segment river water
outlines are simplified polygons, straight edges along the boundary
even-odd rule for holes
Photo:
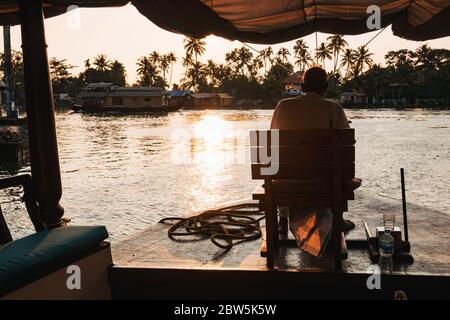
[[[258,182],[251,180],[248,151],[248,130],[253,129],[264,129],[268,127],[273,110],[257,110],[241,111],[231,110],[227,111],[182,111],[162,116],[142,115],[87,115],[68,111],[58,112],[56,117],[63,186],[64,190],[61,202],[73,224],[103,224],[107,226],[113,243],[144,229],[166,216],[181,216],[226,202],[248,198]],[[399,168],[405,167],[408,201],[450,214],[449,190],[450,148],[450,111],[416,109],[403,111],[395,110],[348,110],[347,114],[356,130],[356,166],[357,176],[363,178],[363,185],[358,192],[397,199],[401,198]],[[2,208],[15,237],[31,233],[32,229],[19,201],[20,194],[18,190],[11,189],[0,193]],[[30,171],[28,166],[18,168],[0,167],[0,176]]]

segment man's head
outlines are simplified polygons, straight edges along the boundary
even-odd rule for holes
[[[322,96],[324,95],[328,88],[327,74],[326,74],[325,70],[319,67],[312,67],[304,73],[302,85],[302,90],[305,92],[314,92]]]

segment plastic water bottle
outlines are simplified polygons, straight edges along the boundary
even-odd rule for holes
[[[381,273],[391,273],[393,270],[393,255],[395,243],[395,240],[391,233],[389,229],[385,229],[384,233],[379,237],[379,263],[378,263]]]

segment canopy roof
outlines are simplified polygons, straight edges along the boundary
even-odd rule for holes
[[[371,5],[379,5],[382,14],[381,23],[383,27],[392,24],[393,33],[397,36],[412,40],[427,40],[450,35],[450,0],[132,0],[131,3],[145,16],[157,25],[167,30],[195,37],[202,37],[212,34],[232,40],[269,44],[287,41],[304,36],[316,31],[343,34],[359,34],[371,31],[366,27],[367,7]],[[44,0],[46,17],[64,13],[69,5],[77,5],[81,7],[97,7],[120,6],[126,4],[130,1],[118,0]],[[12,25],[20,23],[17,0],[2,0],[0,4],[0,25]]]

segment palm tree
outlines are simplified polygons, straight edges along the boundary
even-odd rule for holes
[[[231,66],[238,70],[236,71],[239,72],[238,68],[236,66],[238,60],[237,55],[237,50],[239,49],[234,49],[230,52],[227,52],[225,55],[225,60],[229,66]]]
[[[297,40],[294,46],[294,55],[295,57],[299,57],[301,55],[306,51],[309,49],[309,48],[303,39],[298,39],[300,40]]]
[[[308,67],[312,61],[312,58],[309,52],[305,49],[302,51],[297,53],[296,56],[295,65],[298,65],[300,70],[300,71],[304,71],[306,66],[307,67]]]
[[[197,90],[200,83],[204,81],[207,73],[205,67],[202,63],[198,62],[194,62],[189,70],[185,76],[186,81],[183,83],[183,87],[187,89],[192,89]]]
[[[354,70],[355,76],[361,75],[363,71],[365,66],[370,67],[371,67],[373,63],[373,59],[370,57],[374,54],[369,52],[368,48],[364,45],[359,47],[358,48],[355,53],[355,61],[356,61]]]
[[[253,54],[249,49],[245,47],[241,47],[237,52],[237,66],[241,71],[243,75],[244,73],[245,67],[250,73],[252,65]]]
[[[244,75],[245,73],[245,68],[249,71],[251,71],[253,55],[251,51],[248,48],[244,47],[240,47],[242,48],[237,48],[228,53],[226,53],[225,58],[226,62],[234,68],[236,73],[239,74]]]
[[[321,60],[323,68],[325,69],[325,60],[331,60],[332,58],[332,51],[327,47],[325,43],[321,43],[321,45],[316,49],[316,53],[315,55],[316,61],[317,61]]]
[[[107,59],[106,55],[102,54],[98,54],[93,63],[96,67],[96,70],[104,72],[105,71],[107,71],[110,65],[110,63]]]
[[[215,62],[213,60],[209,59],[206,64],[205,67],[205,72],[208,77],[209,77],[211,85],[214,87],[218,86],[217,85],[215,76],[217,72],[217,66]]]
[[[268,73],[267,72],[267,70],[266,59],[267,59],[266,54],[266,49],[262,49],[259,53],[256,58],[260,60],[263,64],[264,70],[264,74]]]
[[[114,60],[111,64],[110,69],[111,77],[114,83],[118,84],[123,86],[126,85],[126,72],[125,68],[123,64],[117,60]]]
[[[308,51],[308,47],[303,39],[298,39],[300,40],[297,40],[294,46],[294,56],[296,59],[294,63],[299,66],[300,71],[304,71],[305,67],[309,66],[312,61],[311,55]]]
[[[214,79],[213,83],[216,88],[222,88],[227,81],[231,78],[233,72],[229,65],[228,66],[224,64],[216,64],[214,69],[214,73],[213,77]]]
[[[167,55],[162,55],[161,57],[160,55],[159,65],[163,75],[163,78],[166,82],[166,73],[168,70],[170,66],[170,63],[168,59]]]
[[[419,47],[416,50],[413,55],[416,59],[416,63],[415,64],[419,69],[426,70],[431,70],[436,69],[437,65],[439,64],[436,58],[435,52],[436,51],[432,49],[426,44],[424,44]]]
[[[159,66],[157,65],[159,64],[161,59],[161,55],[155,50],[151,52],[149,56],[149,61],[155,65],[155,66]]]
[[[89,69],[91,67],[90,60],[91,59],[86,59],[84,62],[85,69]]]
[[[60,60],[55,57],[52,57],[49,62],[49,66],[52,78],[55,82],[57,82],[62,79],[67,78],[70,74],[69,70],[74,68],[75,67],[67,63],[67,59],[64,59]]]
[[[84,62],[85,70],[85,74],[87,83],[91,83],[92,82],[91,79],[91,72],[89,72],[89,71],[91,67],[90,59],[86,59]]]
[[[288,56],[290,56],[291,55],[288,49],[283,47],[281,48],[280,48],[277,54],[280,58],[283,63],[287,62],[288,58]]]
[[[393,51],[389,51],[385,56],[386,65],[389,67],[400,68],[405,66],[409,69],[412,69],[414,66],[414,60],[415,54],[413,51],[406,49],[400,49],[402,50]]]
[[[198,62],[198,57],[203,55],[205,51],[205,46],[206,44],[204,40],[196,38],[190,37],[186,37],[184,40],[184,48],[186,51],[186,55],[194,56],[195,60],[195,62]]]
[[[185,80],[187,75],[190,66],[194,64],[194,62],[191,54],[186,53],[186,55],[182,60],[182,65],[185,69],[184,76],[185,74]]]
[[[356,54],[354,50],[347,47],[341,56],[341,60],[342,59],[340,67],[345,67],[346,69],[345,75],[344,78],[348,78],[350,70],[353,69],[355,62],[355,56]]]
[[[151,86],[158,75],[158,71],[155,65],[151,62],[149,58],[145,56],[144,56],[140,58],[139,58],[137,62],[138,69],[137,70],[137,74],[140,78],[138,82],[142,86]]]
[[[329,42],[327,46],[333,53],[334,62],[333,71],[334,75],[336,73],[339,57],[339,56],[342,51],[348,44],[347,42],[342,35],[336,34],[338,35],[333,35],[328,37],[327,40]]]
[[[141,77],[145,77],[149,69],[151,64],[148,58],[149,57],[143,56],[139,58],[136,64],[137,64],[138,68],[137,69],[137,75]]]
[[[256,57],[262,60],[264,67],[264,73],[266,76],[267,72],[267,65],[268,61],[272,66],[273,61],[272,56],[273,54],[273,50],[271,46],[269,46],[260,51],[258,56]]]
[[[261,57],[258,55],[253,59],[251,67],[251,75],[253,76],[257,76],[260,69],[261,69],[264,67],[264,63]]]
[[[271,46],[268,46],[265,50],[265,59],[267,59],[267,60],[270,64],[272,67],[273,58],[272,60],[273,50]]]
[[[177,59],[174,53],[173,52],[169,52],[166,56],[166,58],[168,62],[170,65],[170,71],[169,86],[169,88],[172,82],[173,70],[173,64],[177,62]]]

